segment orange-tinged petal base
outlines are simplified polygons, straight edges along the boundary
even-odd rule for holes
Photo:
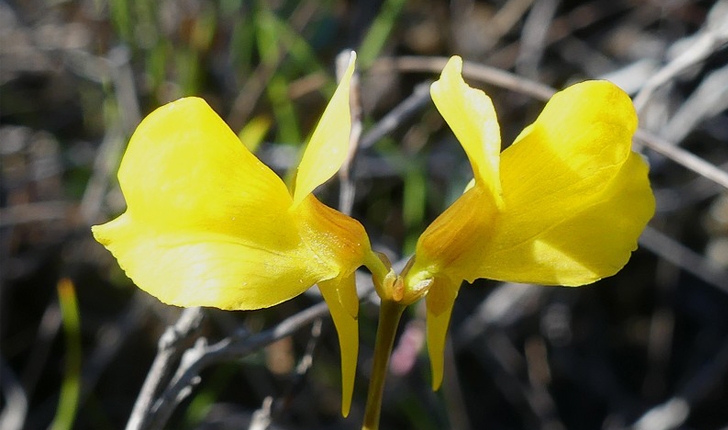
[[[300,205],[290,210],[291,215],[296,221],[303,242],[317,258],[317,264],[324,266],[331,266],[336,273],[335,277],[351,274],[367,260],[376,257],[373,252],[366,232],[361,224],[354,219],[321,203],[313,194],[309,194]]]
[[[417,244],[414,263],[409,272],[414,274],[423,271],[431,273],[448,273],[454,266],[478,264],[483,258],[479,251],[484,241],[488,240],[495,230],[499,219],[499,211],[493,199],[493,194],[482,187],[476,185],[468,190],[451,206],[430,224],[420,237]],[[413,288],[412,282],[405,282],[405,288]]]

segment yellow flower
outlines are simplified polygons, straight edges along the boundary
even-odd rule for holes
[[[166,303],[181,306],[208,306],[230,310],[241,310],[265,308],[293,298],[317,283],[329,307],[339,335],[342,358],[342,413],[349,414],[358,350],[358,300],[353,272],[361,265],[376,266],[382,264],[373,252],[363,227],[355,220],[322,204],[311,192],[341,168],[347,154],[350,130],[349,89],[355,59],[353,54],[348,69],[315,130],[298,167],[294,192],[290,193],[281,179],[250,152],[222,120],[201,98],[183,98],[157,109],[141,122],[130,141],[118,173],[119,182],[127,203],[127,211],[112,221],[92,228],[95,239],[112,252],[128,276],[141,288]]]
[[[428,343],[435,389],[441,384],[445,337],[454,301],[463,280],[470,282],[479,278],[549,285],[580,286],[613,275],[623,267],[637,246],[637,239],[654,212],[654,199],[647,176],[648,167],[639,154],[631,151],[631,139],[637,127],[637,117],[629,97],[615,85],[604,81],[589,81],[574,85],[558,93],[548,102],[540,116],[501,155],[499,127],[491,100],[484,93],[465,84],[461,76],[462,60],[453,56],[431,89],[433,101],[465,150],[473,170],[474,180],[462,196],[430,225],[418,240],[414,260],[403,276],[405,294],[415,299],[426,294]]]

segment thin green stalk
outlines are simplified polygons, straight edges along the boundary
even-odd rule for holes
[[[371,377],[368,390],[368,394],[362,430],[378,430],[379,425],[382,401],[385,381],[388,369],[388,365],[394,342],[394,340],[401,316],[406,307],[399,304],[393,301],[383,299],[381,305],[374,354],[374,358]]]
[[[65,371],[61,388],[60,398],[56,413],[50,428],[54,430],[70,430],[76,417],[80,392],[80,377],[82,353],[81,349],[80,316],[74,286],[71,280],[64,278],[59,281],[57,288],[65,335],[66,350],[65,357]]]
[[[362,70],[368,68],[380,54],[385,45],[389,39],[391,32],[407,1],[405,0],[385,0],[383,3],[377,16],[373,22],[358,49],[358,56],[359,66]]]

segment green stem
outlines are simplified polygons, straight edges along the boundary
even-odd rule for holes
[[[393,346],[394,340],[402,313],[406,307],[390,300],[382,300],[381,305],[373,360],[372,373],[368,390],[368,394],[362,430],[378,430],[379,426],[380,416],[385,380],[387,374],[389,361]]]

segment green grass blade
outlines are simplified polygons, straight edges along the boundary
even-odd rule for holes
[[[373,22],[358,50],[359,67],[366,70],[380,54],[389,37],[393,27],[407,0],[386,0],[383,4],[379,13]]]
[[[62,383],[58,408],[50,429],[55,430],[71,430],[77,413],[80,390],[81,358],[82,360],[80,322],[80,316],[74,286],[70,279],[65,278],[60,280],[57,286],[65,337],[65,343],[66,349],[64,378]]]

